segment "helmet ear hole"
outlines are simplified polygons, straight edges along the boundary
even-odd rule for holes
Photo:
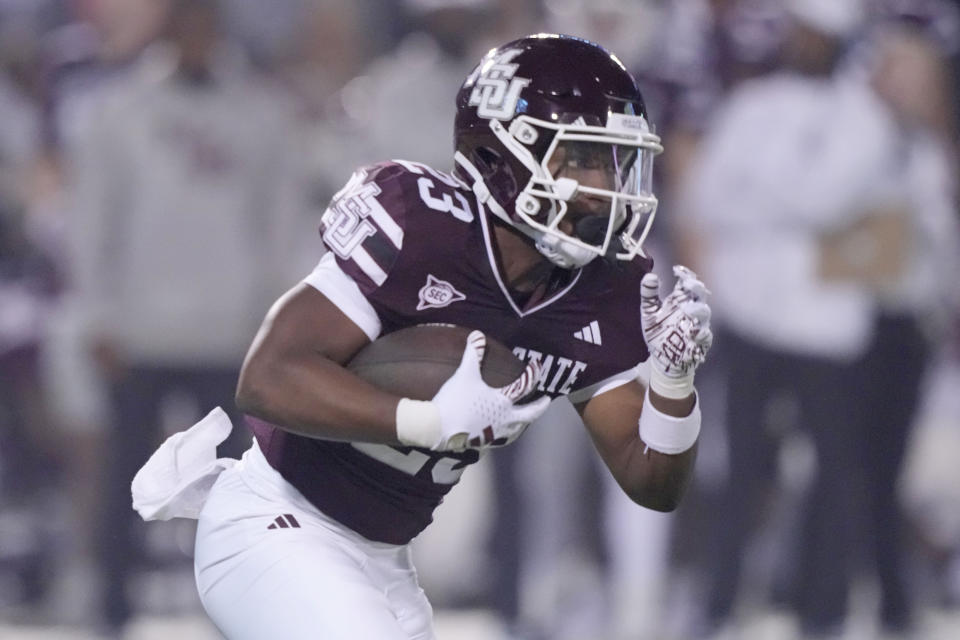
[[[477,159],[480,165],[478,168],[484,175],[489,175],[497,172],[505,162],[498,153],[489,147],[484,146],[476,148],[475,153]]]
[[[510,162],[501,152],[487,144],[476,144],[475,146],[465,145],[459,147],[460,151],[469,159],[479,173],[491,196],[504,206],[504,203],[511,203],[504,207],[511,217],[513,213],[513,199],[519,190],[517,177]]]

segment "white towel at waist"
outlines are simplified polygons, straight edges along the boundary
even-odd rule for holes
[[[216,447],[228,437],[233,427],[229,416],[218,406],[204,418],[188,429],[170,436],[152,455],[135,476],[131,485],[133,507],[144,520],[167,520],[177,517],[197,519],[209,492],[220,473],[236,464],[237,460],[230,458],[216,458]]]

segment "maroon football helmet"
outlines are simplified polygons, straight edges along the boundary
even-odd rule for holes
[[[634,79],[614,55],[592,42],[565,35],[539,34],[512,41],[487,53],[463,84],[457,96],[457,115],[455,121],[455,170],[494,214],[534,240],[539,251],[560,267],[576,268],[604,254],[628,261],[640,253],[658,204],[651,188],[652,158],[663,149],[648,124],[643,99]]]

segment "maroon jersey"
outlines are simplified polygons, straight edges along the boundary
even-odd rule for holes
[[[600,386],[628,376],[649,355],[640,327],[640,279],[652,267],[649,259],[611,263],[598,258],[568,277],[564,284],[545,297],[519,305],[509,293],[498,271],[491,220],[472,192],[452,177],[415,163],[389,161],[358,171],[325,212],[320,231],[339,268],[359,287],[360,305],[376,314],[383,334],[421,323],[449,323],[479,329],[512,348],[522,360],[539,359],[543,365],[538,391],[553,397],[567,395],[575,402],[587,401]],[[434,509],[459,478],[463,468],[477,461],[483,451],[435,452],[420,448],[312,439],[292,434],[258,420],[250,419],[255,436],[269,462],[322,511],[370,539],[397,544],[407,543],[430,523]]]

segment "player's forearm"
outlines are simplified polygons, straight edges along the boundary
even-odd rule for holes
[[[651,389],[649,393],[649,400],[654,407],[661,412],[667,415],[682,418],[690,415],[694,408],[696,401],[696,394],[691,394],[683,398],[676,399],[663,396]]]
[[[676,399],[649,396],[646,389],[638,383],[631,383],[614,389],[591,400],[582,410],[582,416],[597,449],[618,484],[633,501],[645,507],[660,511],[671,511],[677,507],[691,476],[694,463],[699,420],[695,397]],[[658,418],[658,413],[662,422],[651,429],[649,418]],[[687,424],[687,420],[695,420],[694,425]]]
[[[664,454],[648,448],[639,437],[625,452],[625,462],[622,471],[617,479],[621,487],[633,501],[642,506],[656,511],[669,512],[677,508],[685,492],[691,478],[696,456],[697,444],[682,453],[672,455]]]
[[[291,432],[310,437],[385,443],[397,443],[396,420],[398,397],[380,390],[360,379],[336,363],[314,352],[295,359],[275,359],[259,358],[255,355],[248,359],[241,374],[236,396],[237,405],[242,410]]]
[[[628,457],[625,474],[628,493],[638,504],[660,511],[671,511],[675,509],[683,495],[691,477],[696,454],[696,443],[699,432],[700,416],[695,393],[681,398],[672,398],[661,395],[649,388],[641,414],[637,436],[627,449]]]

